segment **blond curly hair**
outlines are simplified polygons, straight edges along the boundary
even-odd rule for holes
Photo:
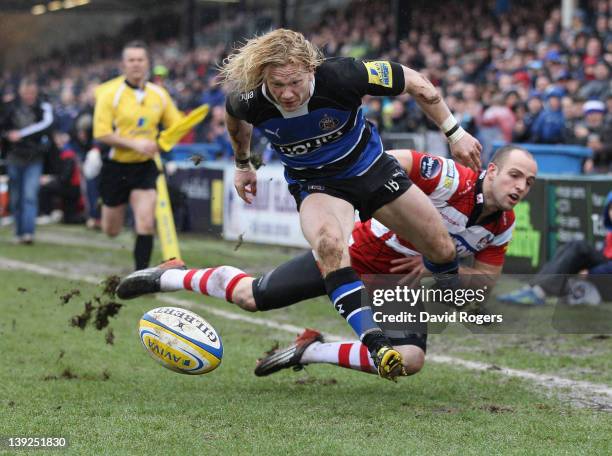
[[[270,66],[281,66],[289,64],[303,65],[307,71],[314,71],[324,60],[322,52],[304,37],[301,33],[286,29],[278,29],[248,40],[243,46],[235,49],[233,53],[223,60],[220,70],[221,81],[230,91],[245,92],[253,90],[264,82],[266,68]]]

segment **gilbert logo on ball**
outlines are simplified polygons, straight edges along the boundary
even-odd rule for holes
[[[218,367],[221,362],[223,351],[222,341],[214,328],[205,320],[193,312],[181,308],[171,307],[159,307],[146,312],[139,322],[139,334],[141,342],[150,355],[165,367],[179,373],[195,375],[207,373]]]

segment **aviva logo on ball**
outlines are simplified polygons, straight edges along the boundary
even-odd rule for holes
[[[221,362],[223,351],[222,342],[215,329],[207,322],[196,314],[184,309],[173,307],[159,307],[144,314],[139,323],[139,333],[141,342],[150,355],[165,367],[176,372],[194,375],[207,373],[218,367]]]

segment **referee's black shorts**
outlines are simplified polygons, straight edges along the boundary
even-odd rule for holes
[[[122,163],[110,160],[103,162],[99,184],[100,195],[105,206],[113,207],[128,203],[131,191],[137,189],[156,189],[156,182],[159,172],[153,160],[139,163]]]

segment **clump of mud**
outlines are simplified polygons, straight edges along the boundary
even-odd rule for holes
[[[80,296],[81,293],[79,289],[74,289],[69,292],[65,294],[60,296],[60,303],[63,305],[67,304],[72,298],[76,296]]]
[[[111,275],[104,280],[101,284],[102,292],[101,296],[95,295],[89,300],[84,303],[84,309],[82,313],[72,316],[70,320],[70,324],[83,330],[91,323],[97,330],[101,330],[107,327],[110,323],[109,319],[117,315],[122,305],[114,300],[115,296],[115,291],[121,278],[115,275]],[[80,296],[82,291],[75,289],[61,297],[62,303],[66,303],[75,296]],[[106,338],[107,343],[112,345],[114,342],[114,335],[109,328],[111,336],[107,333]]]

